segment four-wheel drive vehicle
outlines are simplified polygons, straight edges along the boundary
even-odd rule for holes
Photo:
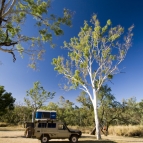
[[[35,122],[34,132],[32,137],[41,140],[42,143],[46,143],[51,139],[69,139],[70,142],[74,143],[78,142],[78,138],[81,137],[82,133],[81,131],[77,130],[72,130],[67,127],[66,124],[63,123],[58,121],[55,121],[51,120],[53,121],[43,120],[37,120],[39,121]]]

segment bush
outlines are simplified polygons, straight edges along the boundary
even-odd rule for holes
[[[0,122],[0,127],[7,127],[9,124],[8,123]]]

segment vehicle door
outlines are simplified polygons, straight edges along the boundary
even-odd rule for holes
[[[48,133],[51,139],[56,139],[58,137],[57,124],[55,123],[49,123],[47,124],[48,132]]]
[[[35,130],[35,135],[37,138],[41,138],[39,137],[43,134],[49,134],[50,138],[57,138],[57,132],[55,132],[56,126],[56,124],[54,123],[38,123],[38,125],[36,129]]]
[[[45,128],[47,127],[47,123],[37,123],[36,127],[35,128],[34,136],[36,136],[36,138],[40,138],[42,134],[43,133]]]
[[[70,133],[64,124],[58,124],[58,138],[69,138],[70,134]]]

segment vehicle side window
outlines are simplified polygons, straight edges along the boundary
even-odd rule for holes
[[[56,123],[48,123],[48,128],[56,128]]]
[[[38,128],[46,128],[47,127],[47,123],[39,123],[38,126]]]
[[[66,130],[65,126],[63,124],[59,124],[58,127],[59,130]]]
[[[42,118],[47,119],[45,118],[50,118],[50,112],[46,113],[45,111],[42,115]]]

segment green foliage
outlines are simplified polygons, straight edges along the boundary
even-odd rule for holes
[[[41,109],[48,110],[53,111],[51,110],[57,111],[58,109],[58,105],[57,104],[53,102],[48,102],[50,103],[46,106],[42,106]]]
[[[123,35],[124,37],[124,29],[122,26],[118,25],[115,27],[112,26],[112,23],[110,19],[107,22],[105,26],[101,27],[99,20],[98,20],[96,15],[93,15],[91,21],[93,25],[94,26],[91,26],[85,21],[83,26],[77,37],[75,37],[71,38],[69,43],[65,42],[64,43],[64,48],[69,50],[68,55],[68,57],[65,61],[63,57],[58,56],[58,58],[54,58],[52,63],[55,67],[54,69],[59,73],[64,75],[67,80],[71,84],[69,89],[80,87],[84,87],[84,90],[88,91],[86,90],[89,88],[89,84],[92,87],[99,90],[102,85],[105,81],[110,80],[113,78],[114,74],[117,74],[119,71],[117,67],[124,59],[127,53],[127,52],[131,45],[131,41],[133,34],[131,33],[133,28],[133,26],[130,27],[128,33],[124,39],[124,42],[120,40]],[[98,85],[95,88],[93,84],[96,81],[98,81]],[[67,60],[70,64],[66,65]]]
[[[126,100],[124,98],[123,102],[125,105],[125,111],[122,115],[122,122],[121,120],[120,124],[125,124],[130,125],[128,124],[134,125],[138,125],[143,123],[143,119],[142,104],[142,100],[141,102],[137,102],[135,97],[131,97],[133,98],[130,98]]]
[[[111,94],[111,88],[110,88],[106,85],[101,87],[99,92],[98,95],[98,103],[99,109],[98,109],[100,124],[106,126],[108,131],[109,126],[112,125],[116,124],[116,122],[121,120],[122,118],[121,114],[122,115],[125,111],[124,106],[122,103],[116,101],[114,95]]]
[[[19,44],[16,45],[17,50],[20,54],[23,59],[23,54],[24,48]]]
[[[109,74],[108,77],[108,79],[112,79],[113,77],[114,76]]]
[[[82,106],[87,108],[90,109],[92,110],[90,111],[93,111],[93,107],[92,103],[90,99],[85,92],[81,92],[81,93],[76,100],[80,103],[81,103]]]
[[[8,110],[7,113],[0,117],[0,119],[3,123],[4,122],[11,124],[15,124],[16,125],[21,124],[25,121],[31,121],[32,113],[31,115],[32,111],[31,109],[27,107],[22,105],[23,104],[15,104],[14,106],[14,110]]]
[[[112,23],[110,19],[107,21],[107,25],[109,25],[109,27]]]
[[[63,25],[71,26],[71,19],[72,15],[70,11],[66,9],[63,10],[63,16],[59,17],[50,12],[51,4],[51,0],[46,1],[44,0],[40,0],[36,1],[32,0],[24,0],[20,1],[16,0],[9,1],[9,2],[5,0],[1,2],[2,6],[1,7],[0,18],[1,16],[0,23],[0,50],[4,52],[10,53],[13,57],[13,61],[17,60],[16,59],[15,55],[15,51],[19,52],[22,57],[24,53],[30,56],[31,62],[29,65],[32,68],[36,68],[37,62],[37,61],[42,59],[42,57],[45,52],[44,43],[48,41],[51,46],[51,47],[55,47],[55,43],[54,45],[52,41],[53,36],[56,36],[63,35],[63,31],[61,27]],[[36,30],[37,35],[32,35],[31,37],[31,33],[26,35],[23,32],[23,25],[26,26],[34,26],[35,32]],[[27,17],[29,17],[34,20],[34,25],[31,25],[31,23],[27,23]],[[28,43],[29,45],[24,46],[24,43]]]
[[[61,64],[63,60],[63,58],[61,57],[56,58],[58,59],[54,58],[53,60],[53,64],[58,65],[53,69],[56,70],[60,73],[63,73],[63,69]]]
[[[80,92],[82,93],[78,96],[76,100],[81,104],[81,106],[78,110],[79,112],[79,116],[78,118],[80,122],[80,126],[94,126],[94,116],[93,107],[92,103],[90,99],[85,92]]]
[[[28,107],[30,107],[32,110],[33,111],[35,112],[36,110],[42,107],[45,102],[49,99],[52,99],[54,97],[55,93],[56,92],[52,93],[45,90],[44,89],[41,85],[40,82],[36,82],[33,84],[33,88],[27,91],[27,97],[30,97],[30,99],[28,98],[24,98],[24,101]]]
[[[5,92],[7,91],[4,89],[4,86],[0,86],[0,116],[1,116],[7,113],[8,110],[13,110],[14,108],[14,103],[16,99],[12,97],[12,93]]]
[[[62,96],[60,96],[59,101],[60,102],[56,103],[51,102],[46,106],[42,107],[42,109],[47,110],[55,110],[57,113],[57,118],[62,121],[69,125],[76,125],[77,121],[76,117],[78,116],[75,115],[75,111],[73,107],[74,103],[73,103],[68,100],[64,100],[66,99]]]

